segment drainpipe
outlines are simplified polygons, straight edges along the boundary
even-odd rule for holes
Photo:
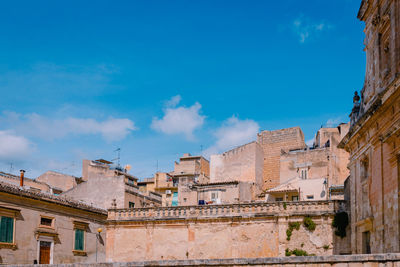
[[[24,183],[24,176],[25,170],[20,170],[20,186],[23,187]]]

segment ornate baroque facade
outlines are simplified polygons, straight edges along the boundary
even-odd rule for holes
[[[354,106],[351,115],[351,126],[349,132],[338,146],[343,147],[350,153],[350,195],[351,217],[351,245],[352,253],[383,253],[400,251],[399,199],[400,179],[400,78],[400,1],[392,0],[381,1],[363,0],[358,15],[359,19],[365,22],[365,48],[367,60],[365,81],[360,97],[356,92],[353,100]]]

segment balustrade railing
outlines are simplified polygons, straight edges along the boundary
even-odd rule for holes
[[[284,202],[261,202],[238,204],[210,205],[187,206],[167,207],[153,207],[143,208],[121,209],[108,209],[108,220],[132,220],[174,218],[179,219],[198,217],[240,216],[243,217],[249,216],[253,216],[257,214],[262,215],[269,215],[273,216],[282,215],[310,214],[331,213],[335,212],[343,201],[335,200],[330,201],[314,201],[292,202],[282,203]]]

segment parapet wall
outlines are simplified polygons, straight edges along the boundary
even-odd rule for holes
[[[304,202],[270,203],[265,202],[245,204],[165,207],[157,207],[134,209],[113,209],[108,211],[107,238],[107,261],[120,262],[162,260],[213,259],[275,257],[284,256],[286,249],[292,250],[301,249],[310,254],[321,255],[329,255],[346,252],[334,246],[335,235],[331,224],[335,212],[340,209],[342,202],[338,201],[312,201]],[[315,230],[309,231],[303,224],[303,220],[308,215],[316,225]],[[298,228],[293,230],[288,241],[287,231],[290,223],[298,223]]]
[[[150,261],[124,262],[97,263],[89,264],[52,264],[46,266],[57,267],[90,267],[94,266],[105,267],[152,266],[229,266],[233,267],[240,266],[270,266],[305,267],[341,267],[345,266],[352,267],[361,267],[382,266],[395,267],[400,266],[400,253],[390,253],[388,254],[379,254],[347,255],[317,256],[284,257],[266,258],[246,258],[224,259],[207,259],[185,260],[172,260]],[[38,265],[24,265],[24,267],[35,267]],[[11,267],[18,267],[22,265],[8,265]]]

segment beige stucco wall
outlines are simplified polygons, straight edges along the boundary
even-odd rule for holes
[[[210,169],[209,171],[210,166],[209,161],[204,158],[201,156],[191,156],[190,154],[186,154],[182,157],[181,157],[179,162],[175,162],[174,165],[174,170],[171,174],[175,175],[186,174],[194,174],[198,175],[202,174],[208,177],[209,177]]]
[[[322,255],[332,255],[334,246],[333,242],[334,234],[331,226],[333,215],[333,202],[313,202],[315,203],[290,204],[260,204],[220,205],[146,209],[140,209],[136,211],[109,211],[107,235],[107,261],[126,261],[190,259],[243,258],[284,256],[286,249],[302,249],[311,254]],[[297,230],[293,230],[291,239],[287,240],[286,231],[290,222],[302,222],[304,217],[303,211],[311,216],[313,220],[317,225],[315,231],[311,232],[302,226]]]
[[[128,208],[125,205],[125,188],[124,177],[120,176],[113,177],[93,176],[85,182],[74,188],[61,194],[63,196],[71,197],[71,198],[85,202],[104,209],[107,209],[111,207],[112,200],[115,199],[117,207],[122,208]]]
[[[45,216],[54,218],[54,230],[51,231],[58,235],[49,239],[54,241],[53,257],[53,263],[91,262],[95,262],[96,254],[96,235],[98,227],[103,229],[101,236],[104,244],[98,243],[98,262],[105,261],[105,254],[106,230],[104,226],[106,215],[101,215],[82,211],[78,209],[68,208],[46,202],[8,195],[0,192],[0,207],[5,209],[10,208],[18,210],[15,228],[15,233],[16,249],[2,247],[0,250],[0,260],[1,264],[32,264],[35,259],[38,260],[38,238],[40,239],[45,235],[38,235],[34,233],[39,229],[40,217]],[[85,250],[87,255],[83,256],[74,256],[73,251],[74,229],[74,221],[88,223],[88,227],[85,233]]]
[[[229,181],[235,181],[255,183],[261,190],[262,185],[263,151],[260,145],[256,141],[248,144],[244,145],[218,155],[211,155],[210,160],[210,183]]]
[[[129,208],[129,202],[133,202],[138,208],[150,205],[159,205],[160,203],[149,198],[135,186],[125,184],[126,178],[123,176],[105,177],[100,176],[96,177],[93,177],[74,188],[61,194],[63,196],[65,196],[88,203],[101,208],[106,209],[110,208],[114,199],[118,208]]]
[[[282,154],[280,158],[280,178],[281,184],[291,179],[301,176],[301,169],[307,169],[308,173],[307,179],[322,178],[328,178],[328,158],[329,152],[324,148],[311,149],[290,152]]]
[[[51,186],[51,187],[55,187],[61,189],[62,191],[66,191],[76,186],[77,184],[75,178],[75,177],[68,175],[52,171],[47,171],[36,179],[37,181],[45,183]]]

